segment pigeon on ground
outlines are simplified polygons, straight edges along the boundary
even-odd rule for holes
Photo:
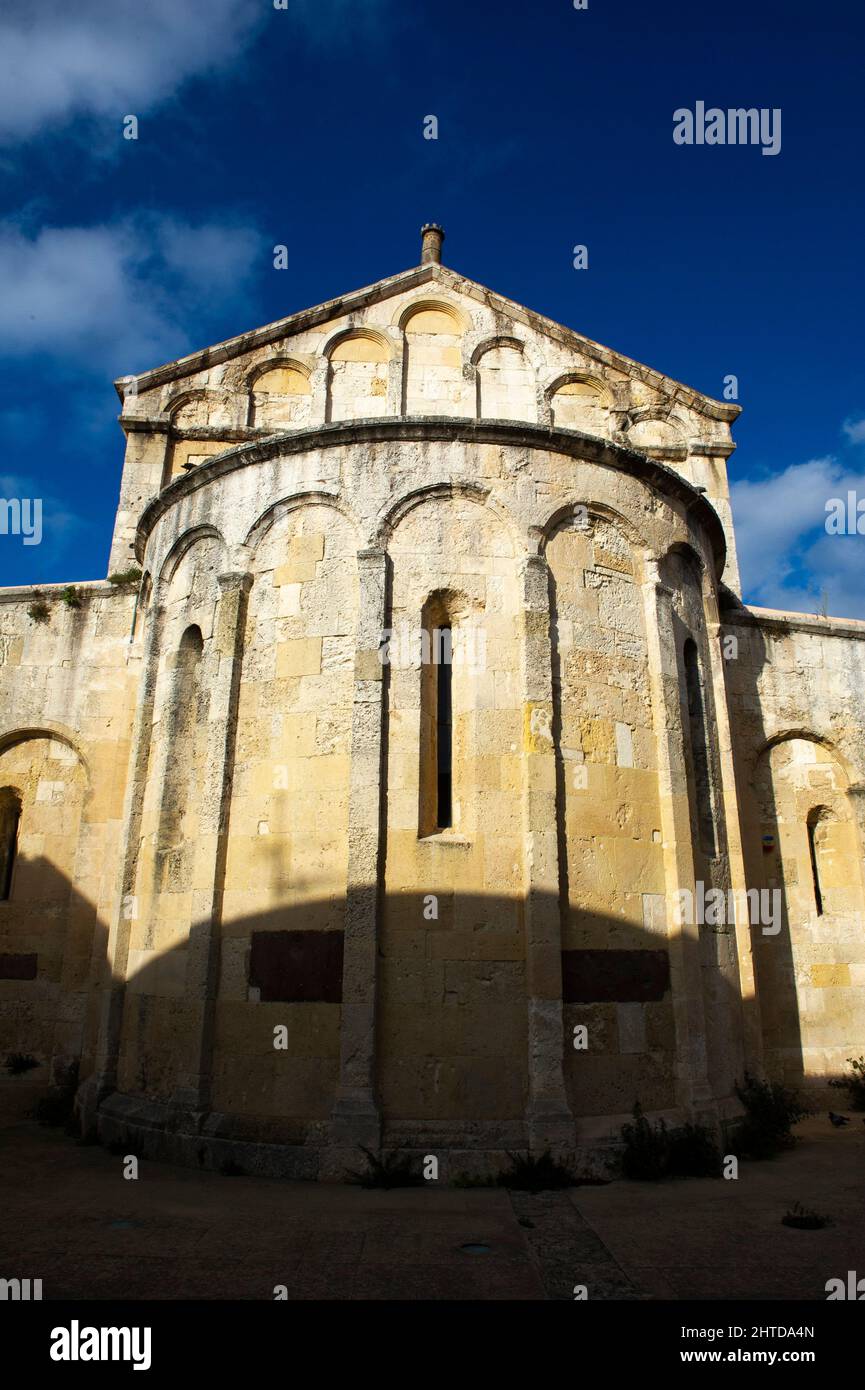
[[[849,1117],[843,1116],[830,1111],[828,1113],[830,1121],[834,1127],[842,1127],[850,1123]]]

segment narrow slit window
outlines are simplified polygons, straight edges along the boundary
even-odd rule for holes
[[[683,654],[685,670],[690,748],[695,800],[694,815],[702,848],[712,858],[716,853],[716,839],[710,770],[708,735],[698,653],[695,641],[690,638],[684,644]]]
[[[4,788],[0,793],[0,901],[6,901],[10,899],[17,850],[19,826],[21,811],[21,801],[17,793],[9,788]]]
[[[436,667],[436,773],[437,803],[436,824],[439,829],[452,827],[452,632],[449,626],[436,629],[435,659]]]
[[[823,896],[821,888],[816,834],[818,823],[817,819],[810,819],[807,826],[810,858],[815,903],[817,916],[822,916],[824,912]]]

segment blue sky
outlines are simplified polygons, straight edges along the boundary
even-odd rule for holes
[[[123,451],[113,377],[139,371],[416,264],[422,222],[446,226],[445,263],[503,294],[717,397],[734,373],[742,407],[730,469],[746,598],[755,603],[812,610],[865,618],[865,537],[825,534],[825,503],[851,489],[865,499],[865,381],[861,367],[864,106],[861,79],[865,10],[850,0],[742,0],[696,6],[684,0],[592,0],[579,12],[570,0],[460,4],[443,0],[292,0],[147,0],[4,0],[0,21],[0,495],[43,498],[45,537],[39,547],[0,535],[0,584],[89,579],[104,576]],[[696,104],[782,109],[782,144],[774,157],[753,146],[678,146],[672,140],[674,110]],[[289,269],[274,270],[272,247],[288,246]],[[589,269],[574,270],[572,247],[588,246]],[[123,117],[138,116],[139,139],[123,140]],[[438,117],[438,140],[423,139],[424,116]]]

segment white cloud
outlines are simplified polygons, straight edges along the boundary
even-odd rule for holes
[[[391,12],[391,0],[290,0],[278,11],[271,0],[4,0],[0,17],[0,144],[28,139],[61,122],[83,115],[115,121],[119,136],[125,114],[141,116],[175,95],[187,79],[233,68],[265,25],[282,26],[293,41],[329,52],[336,46],[351,48],[364,41],[381,42],[400,16]]]
[[[850,417],[843,423],[843,430],[851,444],[865,443],[865,417],[857,419]]]
[[[831,616],[865,618],[865,536],[828,535],[825,529],[827,501],[831,498],[846,498],[849,491],[865,499],[865,471],[852,472],[831,456],[788,467],[781,473],[755,481],[744,480],[734,484],[731,490],[738,551],[745,595],[756,604],[795,611],[819,612],[824,598]]]
[[[865,619],[865,536],[831,536],[823,533],[805,553],[805,564],[813,576],[818,591],[826,596],[827,612],[832,616]],[[865,498],[865,478],[860,477],[857,489],[858,498]]]
[[[264,18],[267,7],[255,0],[98,0],[39,0],[6,0],[0,23],[0,140],[7,142],[34,136],[46,125],[83,113],[117,119],[118,129],[125,114],[141,114],[171,96],[186,78],[232,64]]]
[[[194,226],[171,217],[159,217],[153,225],[155,247],[169,270],[176,273],[191,286],[209,291],[215,285],[226,286],[239,272],[243,278],[243,267],[249,265],[260,244],[260,238],[248,229],[215,223]]]
[[[154,213],[141,213],[120,222],[91,227],[44,228],[30,237],[14,222],[0,223],[0,350],[6,357],[40,353],[60,359],[83,359],[89,368],[114,375],[143,370],[201,344],[190,344],[184,323],[217,297],[221,308],[242,302],[264,241],[253,228],[216,222],[193,225]]]

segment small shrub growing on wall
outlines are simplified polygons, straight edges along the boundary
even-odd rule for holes
[[[830,1081],[830,1086],[846,1089],[849,1096],[849,1103],[852,1108],[859,1111],[865,1110],[865,1055],[857,1058],[847,1058],[848,1064],[851,1069],[851,1074]]]
[[[687,1124],[682,1128],[671,1131],[667,1175],[671,1177],[720,1177],[723,1165],[720,1150],[711,1132],[704,1126],[696,1124]]]
[[[552,1153],[548,1150],[538,1156],[508,1154],[511,1167],[497,1176],[497,1185],[515,1190],[538,1192],[576,1186],[576,1179],[563,1165],[553,1158]]]
[[[366,1170],[346,1172],[346,1181],[367,1188],[391,1188],[423,1185],[423,1177],[412,1169],[410,1157],[387,1152],[382,1159],[363,1146],[359,1146],[368,1162]]]
[[[136,567],[131,567],[126,570],[113,573],[108,576],[108,582],[118,586],[136,583],[141,579],[142,571]]]
[[[735,1131],[733,1141],[736,1152],[741,1156],[757,1159],[768,1158],[793,1145],[796,1139],[791,1132],[792,1126],[811,1112],[797,1092],[776,1082],[761,1081],[746,1073],[743,1084],[736,1084],[736,1093],[745,1108],[746,1114]]]
[[[50,608],[41,595],[37,595],[29,606],[27,610],[28,615],[33,622],[37,624],[45,624],[49,621],[50,613]]]
[[[626,1177],[637,1180],[658,1180],[665,1175],[669,1141],[666,1125],[662,1118],[654,1126],[646,1119],[638,1102],[635,1102],[633,1109],[633,1122],[623,1125],[621,1132],[625,1145],[623,1160],[623,1172]]]
[[[12,1075],[18,1075],[26,1072],[39,1066],[38,1060],[29,1054],[11,1053],[6,1057],[6,1069]]]
[[[662,1118],[654,1124],[647,1120],[638,1102],[633,1107],[633,1122],[624,1125],[621,1131],[625,1146],[622,1164],[624,1176],[633,1180],[656,1181],[668,1178],[701,1177],[720,1177],[722,1169],[721,1153],[711,1132],[705,1125],[689,1124],[670,1130]]]
[[[68,607],[72,609],[80,609],[82,605],[81,598],[76,587],[71,585],[65,587],[61,595],[62,602]]]

